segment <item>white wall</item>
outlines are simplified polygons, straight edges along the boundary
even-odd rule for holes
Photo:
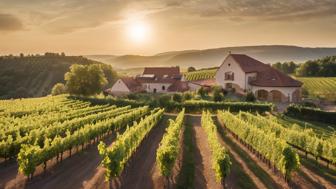
[[[130,92],[130,91],[124,82],[120,79],[118,79],[114,84],[110,90],[113,93],[126,93]]]
[[[149,92],[153,93],[154,91],[155,88],[156,90],[156,92],[159,93],[163,93],[167,92],[168,87],[172,84],[170,83],[145,83],[143,84],[142,84],[146,91]],[[162,87],[165,86],[165,90],[162,90]]]
[[[266,87],[252,86],[252,93],[253,91],[254,95],[257,90],[261,90],[262,89],[268,91],[266,92],[271,92],[273,90],[277,90],[281,92],[285,97],[288,97],[289,95],[289,101],[292,102],[292,96],[293,92],[294,92],[298,89],[300,89],[300,87]]]
[[[244,90],[247,87],[245,82],[246,76],[245,78],[245,73],[241,68],[239,64],[230,56],[228,56],[223,62],[219,69],[217,71],[215,76],[216,82],[224,88],[225,88],[226,84],[229,83],[237,84],[238,86]],[[234,73],[234,80],[225,80],[225,72],[230,72],[230,71]],[[230,63],[230,67],[229,65]]]

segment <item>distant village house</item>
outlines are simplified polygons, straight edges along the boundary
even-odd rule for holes
[[[301,89],[302,83],[268,65],[261,62],[246,55],[240,54],[229,54],[220,66],[217,71],[214,79],[201,80],[195,81],[184,81],[181,73],[179,67],[146,67],[142,74],[135,77],[123,77],[116,81],[116,82],[108,92],[114,95],[121,95],[138,92],[159,93],[169,93],[191,91],[195,91],[202,87],[206,87],[208,88],[215,85],[219,85],[224,89],[243,95],[244,95],[248,92],[253,92],[257,99],[266,101],[281,102],[297,102],[301,100]]]

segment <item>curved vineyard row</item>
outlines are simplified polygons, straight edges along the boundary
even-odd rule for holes
[[[183,109],[178,115],[175,121],[174,120],[170,120],[168,128],[167,128],[159,147],[157,150],[156,157],[160,171],[161,175],[167,177],[171,176],[172,170],[176,161],[177,158],[180,151],[180,146],[179,142],[181,136],[184,119],[185,110]]]
[[[201,124],[205,131],[206,132],[208,141],[212,155],[212,167],[215,172],[217,182],[218,181],[224,182],[225,177],[229,174],[231,165],[231,161],[228,153],[226,149],[219,143],[217,135],[217,130],[216,126],[212,120],[210,112],[207,112],[203,111],[202,114]]]
[[[108,148],[105,143],[101,142],[98,147],[99,153],[103,158],[102,162],[102,166],[107,170],[105,176],[108,181],[111,177],[115,177],[120,176],[127,162],[139,146],[142,141],[147,135],[155,125],[156,125],[163,115],[164,109],[157,109],[152,111],[150,115],[143,119],[138,123],[134,123],[133,126],[127,128],[124,134],[118,136],[116,140],[113,144],[112,147]]]
[[[184,73],[184,76],[187,81],[202,80],[209,79],[213,79],[215,76],[217,69],[210,69],[208,70],[201,70],[190,72]]]
[[[286,143],[286,141],[280,138],[277,138],[275,134],[270,134],[259,128],[254,123],[252,124],[244,121],[238,117],[227,111],[218,111],[217,117],[223,125],[234,134],[235,137],[245,142],[245,143],[249,148],[257,151],[263,158],[268,160],[269,166],[271,163],[284,175],[286,179],[290,178],[292,172],[298,168],[300,164],[300,160],[298,155],[296,151]]]
[[[47,126],[39,125],[39,127],[35,129],[30,131],[29,134],[23,137],[18,137],[14,139],[10,134],[7,139],[0,142],[0,157],[4,157],[5,159],[8,157],[12,157],[16,156],[19,152],[23,144],[37,144],[42,147],[45,145],[45,139],[47,138],[52,139],[57,136],[64,136],[67,132],[71,134],[75,131],[87,125],[88,124],[92,124],[104,119],[113,118],[113,117],[129,111],[130,106],[126,106],[128,107],[123,107],[114,109],[96,114],[91,115],[81,118],[77,118],[61,123],[57,123],[51,126]]]
[[[298,77],[295,79],[297,79],[304,83],[303,87],[308,91],[309,96],[314,97],[322,97],[331,100],[335,100],[336,98],[336,92],[335,94],[336,88],[336,77]]]
[[[66,121],[76,118],[81,117],[114,109],[117,106],[108,106],[96,106],[81,108],[74,107],[75,109],[71,111],[65,113],[61,112],[56,113],[52,112],[48,113],[38,116],[26,116],[23,118],[18,118],[8,119],[4,121],[5,126],[0,127],[0,140],[5,140],[10,134],[13,138],[25,136],[28,133],[33,129],[39,128],[41,125],[45,125],[47,127],[51,126],[56,122],[60,123]]]
[[[240,112],[240,117],[247,122],[261,129],[265,132],[270,134],[274,133],[275,136],[282,139],[295,146],[300,148],[306,152],[310,153],[314,155],[316,159],[322,157],[330,161],[331,162],[336,163],[336,143],[335,145],[336,140],[333,138],[326,139],[322,139],[316,136],[316,135],[312,129],[295,129],[295,127],[289,128],[284,127],[278,123],[275,119],[268,119],[261,116],[256,116],[250,113]]]
[[[28,177],[32,177],[37,166],[44,164],[44,169],[46,169],[47,161],[56,156],[58,160],[59,154],[62,158],[63,153],[67,150],[69,150],[71,156],[71,150],[75,147],[80,145],[84,146],[84,144],[89,143],[99,137],[107,134],[112,131],[117,131],[143,116],[148,113],[148,106],[143,108],[138,108],[134,110],[116,117],[103,120],[95,123],[91,123],[81,129],[77,130],[73,133],[67,132],[66,137],[57,136],[52,140],[48,138],[45,139],[44,145],[42,148],[37,145],[25,145],[21,148],[17,158],[19,167],[19,171],[23,173]]]

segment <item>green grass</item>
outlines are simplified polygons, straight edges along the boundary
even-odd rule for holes
[[[314,98],[318,97],[323,98],[330,100],[336,100],[336,77],[296,77],[296,79],[300,80],[304,85],[303,84],[304,89],[308,91],[308,93],[309,97],[313,97]]]
[[[183,157],[181,171],[177,181],[177,185],[176,188],[179,189],[185,189],[189,188],[191,189],[193,188],[195,167],[193,155],[193,153],[195,146],[193,145],[192,136],[193,135],[192,131],[192,127],[189,123],[185,125],[184,136],[183,144],[184,146]]]
[[[310,122],[300,120],[290,117],[283,115],[281,116],[277,116],[279,123],[285,127],[290,127],[294,124],[296,124],[303,128],[311,128],[317,135],[322,137],[325,138],[333,136],[333,133],[334,135],[336,130],[335,127],[327,124],[314,122],[308,121]]]

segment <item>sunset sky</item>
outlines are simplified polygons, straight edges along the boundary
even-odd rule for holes
[[[201,49],[232,46],[245,46],[249,45],[278,44],[312,47],[336,47],[336,0],[330,0],[182,0],[34,0],[0,0],[0,54],[16,54],[21,52],[25,53],[64,52],[68,54],[82,55],[95,54],[136,54],[149,55],[166,51],[190,49]]]

